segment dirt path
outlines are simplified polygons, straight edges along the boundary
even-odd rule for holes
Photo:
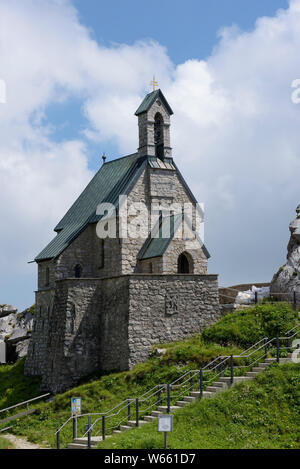
[[[14,445],[14,449],[44,449],[40,446],[29,442],[25,439],[21,438],[11,434],[4,434],[6,435],[1,435],[8,440]]]

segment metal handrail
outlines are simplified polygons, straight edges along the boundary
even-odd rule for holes
[[[285,335],[289,334],[291,332],[295,329],[299,327],[300,327],[300,323],[299,323],[296,325],[288,331],[287,331]]]
[[[2,409],[1,408],[0,413],[5,412],[14,408],[25,405],[40,399],[50,396],[50,393],[49,393],[42,395],[32,399],[22,402],[4,409]]]
[[[222,356],[218,356],[204,367],[202,369],[203,372],[212,372],[221,365],[225,363],[230,358],[248,358],[263,348],[265,348],[275,340],[285,340],[293,337],[299,333],[300,331],[296,331],[292,336],[287,337],[287,335],[298,327],[300,327],[300,323],[288,331],[287,330],[285,337],[276,337],[268,340],[268,338],[264,337],[239,355]],[[171,388],[174,387],[182,387],[192,378],[196,377],[200,372],[200,370],[189,370],[169,385],[161,383],[155,386],[138,398],[139,402],[144,402],[163,390],[168,386]],[[136,401],[136,399],[126,399],[113,408],[103,413],[84,414],[76,417],[91,416],[99,416],[84,434],[85,435],[93,430],[94,426],[98,423],[101,417],[105,416],[108,418],[119,415],[121,411],[128,407],[128,403]],[[74,416],[72,416],[55,432],[56,436]],[[264,356],[261,356],[248,365],[242,366],[235,366],[234,368],[248,367],[262,358]],[[175,384],[187,376],[188,375],[190,376],[180,384]],[[222,360],[221,362],[216,364],[213,368],[209,368],[218,360]],[[209,383],[216,378],[213,377],[209,380],[202,383]],[[111,413],[119,407],[119,411],[114,414]],[[152,404],[146,409],[144,411],[154,406],[156,404]],[[255,348],[256,346],[256,349],[246,355],[246,353]],[[224,371],[222,370],[216,375],[218,376]],[[126,405],[121,408],[120,407],[126,402]],[[264,343],[258,347],[257,346],[264,341]],[[126,420],[126,416],[125,418],[120,421]],[[38,399],[36,398],[30,401]],[[10,408],[2,410],[8,410]],[[45,397],[46,395],[40,397]],[[25,404],[22,403],[18,405]],[[157,389],[157,391],[153,390]],[[152,392],[152,394],[148,394]]]
[[[266,340],[267,339],[269,338],[265,337],[259,341],[255,344],[250,347],[241,353],[241,356],[245,353],[251,350],[252,349],[256,346],[260,344],[261,342]]]

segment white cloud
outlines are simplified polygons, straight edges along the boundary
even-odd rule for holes
[[[77,135],[70,141],[57,142],[55,131],[47,122],[47,106],[79,97],[83,104],[83,114],[88,124],[84,134],[96,141],[115,141],[124,155],[137,149],[137,121],[133,114],[143,96],[154,72],[175,113],[172,122],[172,141],[175,158],[200,201],[205,202],[207,211],[206,239],[213,258],[212,264],[226,282],[249,280],[268,280],[284,253],[288,234],[287,225],[299,200],[300,143],[299,139],[300,107],[291,102],[291,82],[300,77],[299,61],[300,39],[300,0],[293,0],[288,10],[280,10],[274,18],[260,18],[251,32],[244,33],[235,27],[221,30],[218,44],[207,60],[191,60],[176,66],[170,60],[164,47],[154,41],[139,41],[132,45],[116,45],[106,48],[99,45],[92,39],[87,28],[80,24],[75,9],[68,0],[0,0],[0,78],[6,82],[7,104],[0,104],[0,184],[1,188],[0,211],[3,227],[0,233],[2,270],[13,275],[24,271],[26,262],[50,239],[53,226],[91,177],[88,167],[88,149],[84,143],[82,134]]]

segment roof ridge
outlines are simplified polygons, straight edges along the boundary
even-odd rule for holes
[[[138,154],[138,152],[136,152],[134,153],[120,157],[113,159],[109,161],[107,161],[103,164],[107,165],[116,161],[134,156]],[[103,165],[99,168],[100,171]]]

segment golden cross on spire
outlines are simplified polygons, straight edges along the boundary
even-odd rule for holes
[[[158,82],[156,81],[155,80],[155,76],[153,76],[153,78],[151,82],[150,81],[150,86],[154,87],[153,88],[153,92],[154,91],[156,90],[156,86],[158,86]]]

